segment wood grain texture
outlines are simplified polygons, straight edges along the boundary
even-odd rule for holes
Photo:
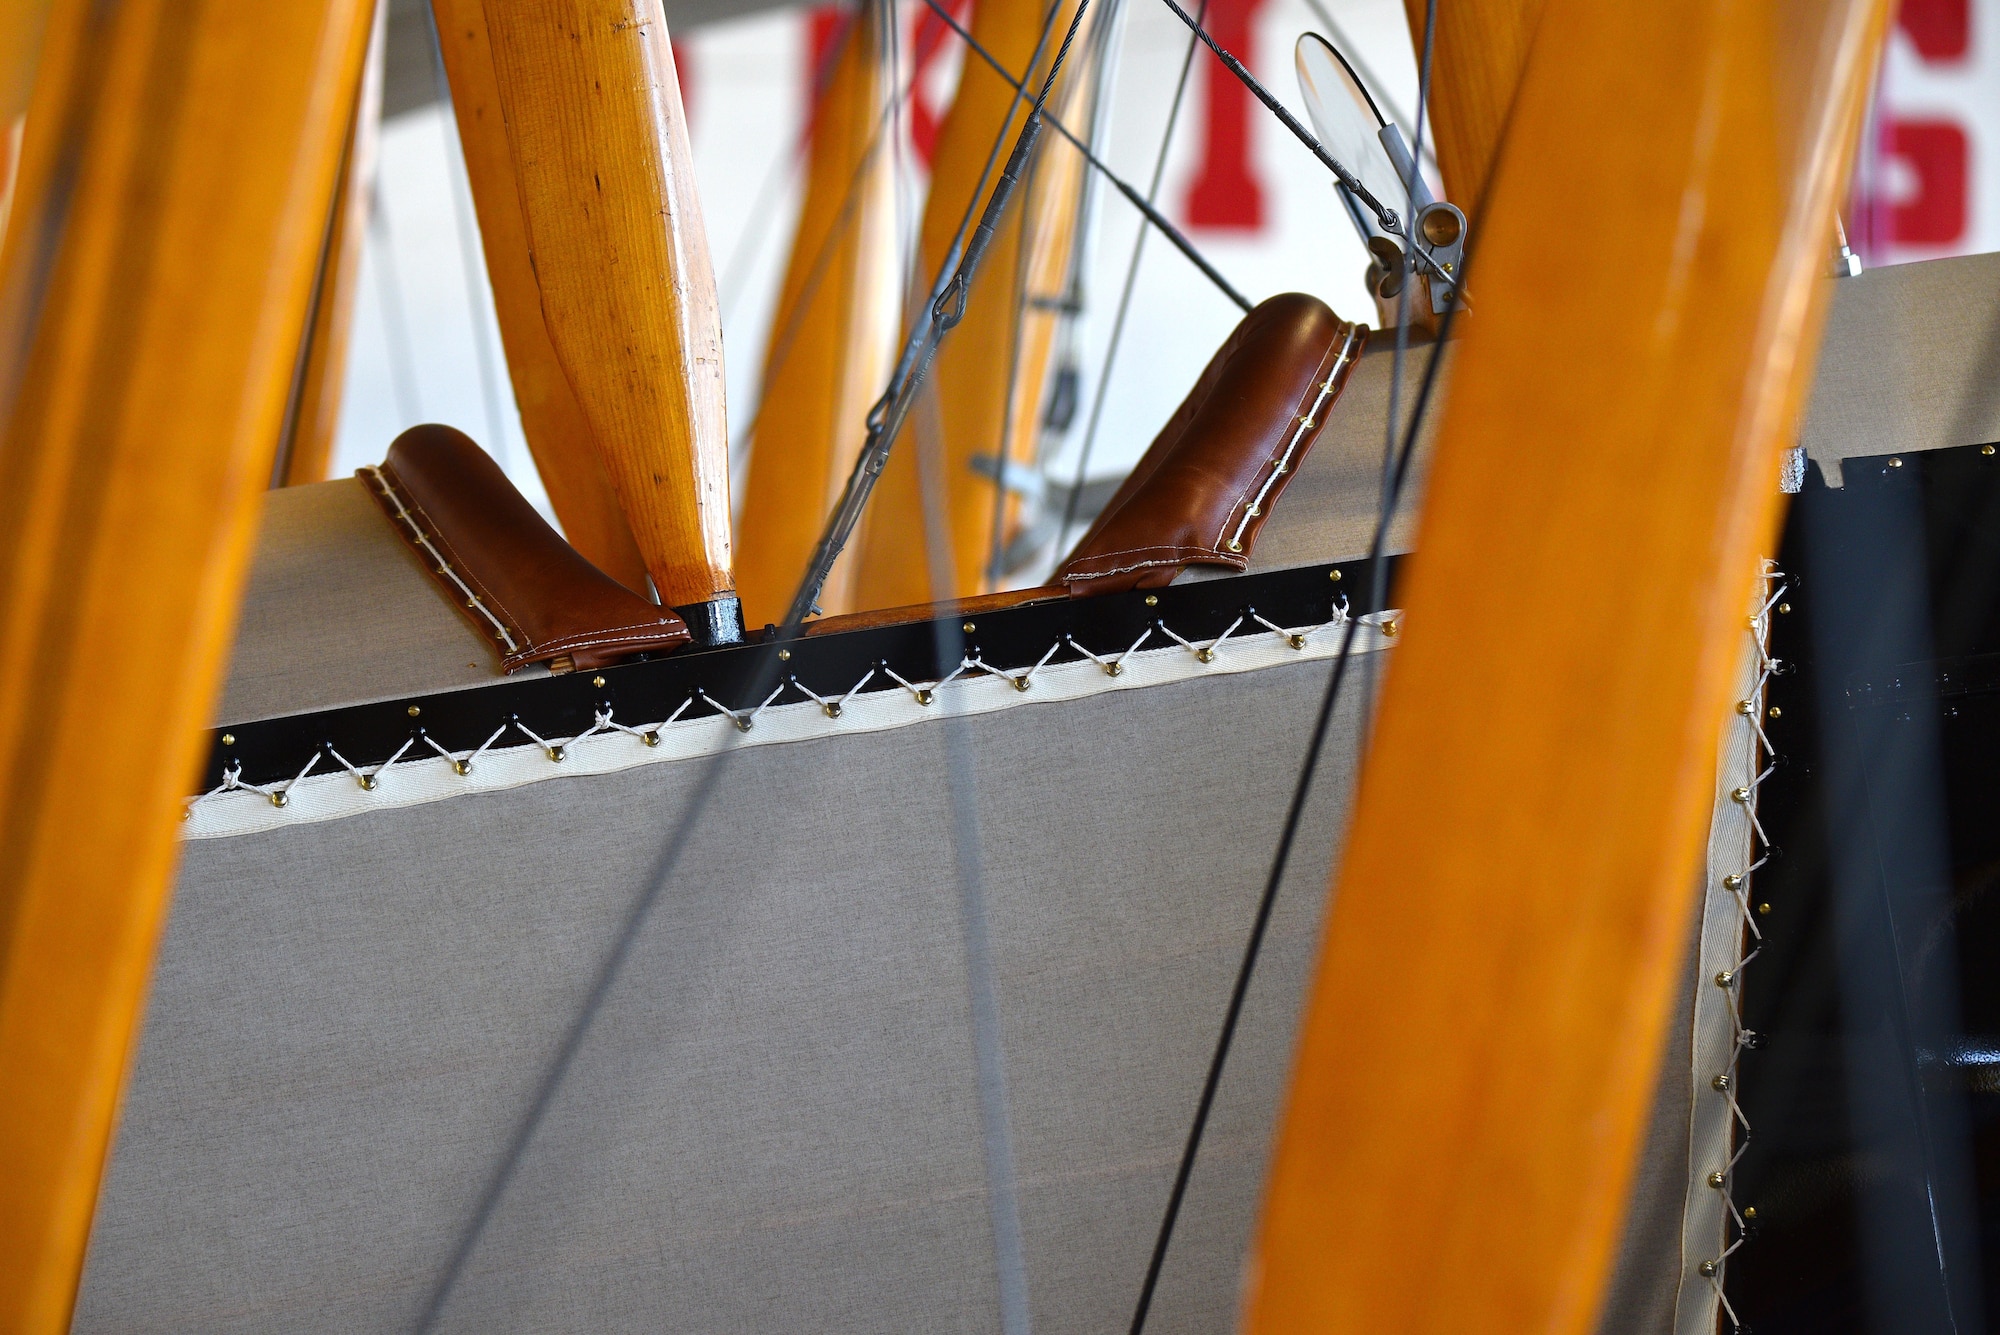
[[[1475,220],[1482,193],[1486,187],[1545,0],[1440,0],[1429,99],[1430,132],[1446,196]],[[1404,0],[1413,42],[1421,58],[1428,0]],[[1404,126],[1406,137],[1415,128]]]
[[[371,38],[350,116],[348,135],[313,299],[295,402],[288,415],[288,438],[280,444],[283,486],[328,480],[343,399],[353,314],[368,220],[372,207],[381,116],[383,70],[386,51],[387,4],[377,3]]]
[[[209,0],[197,6],[174,0],[61,0],[53,7],[28,123],[17,205],[0,262],[0,804],[0,1201],[0,1330],[65,1331],[107,1146],[170,886],[181,802],[196,773],[297,354],[369,26],[367,0]]]
[[[480,233],[481,245],[513,391],[529,449],[566,539],[587,559],[631,589],[644,593],[647,570],[593,437],[592,428],[560,364],[546,329],[501,108],[482,0],[433,0],[433,9]]]
[[[659,0],[488,0],[483,8],[526,235],[549,341],[575,395],[642,556],[665,604],[685,607],[734,591],[720,318],[671,47]]]
[[[1828,293],[1824,250],[1884,31],[1886,0],[1705,0],[1671,7],[1549,0],[1500,164],[1473,278],[1481,305],[1462,338],[1404,596],[1408,625],[1388,678],[1332,906],[1266,1199],[1246,1329],[1256,1332],[1588,1332],[1618,1241],[1672,999],[1712,796],[1714,748],[1759,563],[1775,539],[1780,453],[1792,440]],[[1546,244],[1582,216],[1600,217],[1588,263],[1552,278]]]
[[[884,37],[885,6],[870,2],[855,12],[814,111],[806,174],[806,191],[766,351],[762,396],[752,440],[736,549],[738,588],[750,626],[782,620],[867,435],[866,416],[885,384],[898,350],[900,279],[896,253],[895,186],[889,105],[896,92]],[[849,611],[855,554],[851,547],[836,564],[818,601],[829,615]]]
[[[1010,375],[1023,337],[1019,291],[1024,239],[1022,190],[994,238],[970,294],[963,320],[947,337],[930,375],[939,403],[940,440],[924,439],[932,414],[914,412],[881,477],[859,535],[853,606],[874,609],[928,602],[934,597],[925,533],[922,480],[917,456],[921,448],[942,460],[951,587],[935,590],[938,597],[968,595],[980,591],[989,547],[994,484],[971,470],[972,457],[997,455],[1004,442]],[[1005,133],[999,156],[1003,162],[1026,115],[1026,101],[1009,113],[1016,91],[982,60],[967,57],[953,103],[938,131],[916,270],[926,286],[938,272],[970,203],[983,208],[1001,164],[980,180],[995,139]],[[1050,11],[1042,0],[975,0],[970,32],[1009,71],[1033,70],[1025,82],[1037,91],[1074,11],[1074,0],[1058,0],[1048,42],[1037,59],[1037,45]],[[1074,66],[1067,66],[1052,101],[1063,98]],[[1045,131],[1036,156],[1044,160],[1055,135]],[[1086,51],[1087,32],[1080,32],[1074,53]]]

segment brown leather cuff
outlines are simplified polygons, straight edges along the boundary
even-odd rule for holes
[[[1342,322],[1323,302],[1295,292],[1272,297],[1247,314],[1209,363],[1195,386],[1105,509],[1056,573],[1073,597],[1165,586],[1191,563],[1244,569],[1264,520],[1319,434],[1368,338],[1367,327]]]
[[[689,630],[679,615],[641,599],[579,555],[523,498],[489,456],[461,432],[438,424],[413,427],[395,439],[383,464],[357,472],[401,536],[414,548],[443,594],[498,650],[503,673],[537,662],[549,662],[552,670],[591,669],[640,653],[673,649],[690,642]]]

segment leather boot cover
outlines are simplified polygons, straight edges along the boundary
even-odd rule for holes
[[[1367,340],[1368,328],[1343,322],[1322,302],[1308,294],[1275,295],[1249,312],[1210,361],[1195,386],[1092,526],[1057,571],[1073,597],[1165,586],[1191,563],[1245,569],[1256,537],[1272,507],[1317,437]]]
[[[419,425],[393,441],[384,464],[357,472],[404,540],[414,548],[442,593],[495,645],[507,674],[533,662],[550,662],[557,670],[597,668],[642,652],[670,650],[690,642],[690,632],[678,614],[644,600],[600,571],[566,542],[517,491],[490,457],[465,435],[445,425]]]

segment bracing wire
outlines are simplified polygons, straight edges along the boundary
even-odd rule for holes
[[[1360,622],[1358,617],[1350,617],[1318,712],[1233,987],[1132,1318],[1130,1335],[1142,1334],[1255,970],[1332,720],[1337,708]],[[1459,308],[1455,301],[1448,306],[1439,336],[1433,345],[1407,428],[1399,422],[1395,405],[1407,342],[1402,323],[1391,373],[1390,410],[1387,431],[1394,461],[1383,481],[1381,504],[1369,549],[1376,607],[1381,607],[1387,534],[1413,457],[1452,320]],[[1417,108],[1419,145],[1434,43],[1437,0],[1428,0]],[[1399,312],[1407,316],[1407,298],[1399,304]]]
[[[1078,457],[1076,471],[1054,547],[1059,556],[1064,551],[1076,518],[1089,464],[1099,432],[1111,374],[1122,342],[1147,234],[1144,225],[1135,230],[1132,250],[1096,385],[1090,416]],[[1145,199],[1149,207],[1157,199],[1185,95],[1198,39],[1190,33]],[[1208,0],[1200,0],[1199,16],[1205,18]]]
[[[730,746],[717,751],[695,783],[606,954],[579,1009],[538,1082],[524,1112],[451,1249],[438,1280],[427,1295],[415,1326],[420,1335],[436,1329],[445,1307],[616,982],[633,947],[739,748]],[[971,222],[1020,100],[1020,93],[1001,122],[978,187],[970,197],[953,245],[934,284],[932,304],[936,306],[959,282],[968,281],[980,252],[970,247],[961,255],[959,245]],[[780,642],[795,635],[819,585],[809,571],[783,628],[761,650],[748,694],[757,697],[768,691],[778,674]],[[1042,92],[1044,100],[1091,0],[1082,0]],[[909,366],[898,366],[900,384],[892,380],[891,390],[908,399],[922,377]],[[1016,143],[1016,156],[1023,156],[1034,144],[1035,119],[1033,113]],[[1035,51],[1039,58],[1061,8],[1052,4]],[[950,323],[930,335],[929,353]],[[998,209],[1006,207],[1002,189],[995,188]],[[1007,1335],[1027,1330],[1022,1325],[1008,1327]],[[996,211],[995,201],[988,200],[988,215]],[[928,365],[928,355],[915,364]]]

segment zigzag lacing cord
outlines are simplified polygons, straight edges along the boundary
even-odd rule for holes
[[[632,726],[615,720],[610,705],[597,706],[592,727],[568,739],[550,740],[533,731],[515,715],[509,715],[479,746],[464,752],[451,751],[422,730],[411,736],[390,758],[371,768],[354,765],[329,742],[317,749],[293,778],[261,786],[242,781],[240,764],[230,766],[219,785],[187,801],[182,812],[185,820],[201,802],[232,792],[257,793],[279,809],[289,806],[289,791],[317,769],[322,758],[331,758],[367,792],[375,792],[388,771],[421,743],[450,765],[459,776],[470,775],[476,761],[514,730],[555,763],[562,763],[575,745],[600,734],[623,733],[652,748],[660,745],[662,730],[675,723],[697,700],[705,702],[742,732],[751,732],[757,716],[777,702],[788,688],[819,706],[828,719],[840,719],[847,704],[880,673],[897,683],[922,708],[934,705],[942,689],[968,674],[998,677],[1023,693],[1031,689],[1035,677],[1063,647],[1070,647],[1114,678],[1123,675],[1125,661],[1158,633],[1185,649],[1204,665],[1214,662],[1221,648],[1246,623],[1253,620],[1264,632],[1282,637],[1292,650],[1305,650],[1314,634],[1344,626],[1349,619],[1349,603],[1342,596],[1328,621],[1297,627],[1280,627],[1249,607],[1218,636],[1204,643],[1190,641],[1156,618],[1130,646],[1109,656],[1098,655],[1066,634],[1025,670],[997,667],[978,656],[964,657],[948,675],[929,683],[911,682],[881,662],[873,666],[843,694],[833,697],[817,693],[791,674],[755,706],[744,710],[730,709],[698,687],[662,722]]]
[[[1726,1070],[1712,1074],[1709,1087],[1726,1099],[1730,1115],[1742,1132],[1725,1165],[1708,1173],[1707,1184],[1720,1192],[1736,1235],[1717,1258],[1703,1260],[1697,1269],[1709,1282],[1733,1328],[1742,1325],[1724,1292],[1727,1259],[1746,1241],[1746,1219],[1732,1196],[1734,1167],[1747,1148],[1750,1125],[1737,1097],[1737,1071],[1742,1051],[1757,1046],[1760,1038],[1742,1023],[1742,974],[1761,950],[1761,933],[1750,901],[1751,876],[1769,860],[1770,844],[1757,816],[1756,791],[1773,772],[1775,753],[1763,724],[1767,683],[1779,664],[1768,653],[1770,618],[1786,592],[1783,573],[1773,561],[1764,561],[1761,574],[1767,594],[1758,612],[1749,619],[1748,630],[1757,661],[1757,678],[1750,692],[1735,708],[1751,725],[1749,767],[1756,776],[1730,792],[1731,800],[1740,807],[1751,831],[1754,859],[1742,870],[1725,875],[1722,883],[1736,901],[1744,933],[1739,933],[1739,949],[1750,947],[1730,968],[1717,973],[1713,982],[1727,993],[1734,1038]]]

